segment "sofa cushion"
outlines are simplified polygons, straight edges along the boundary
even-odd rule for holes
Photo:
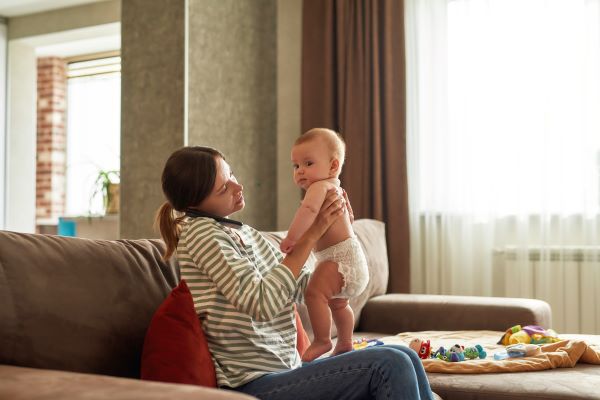
[[[142,354],[141,369],[141,379],[173,383],[193,384],[210,387],[216,387],[216,373],[207,342],[198,317],[194,308],[193,297],[184,279],[179,284],[169,295],[154,314],[146,335]]]
[[[182,384],[175,384],[152,382],[98,375],[0,365],[0,399],[55,400],[141,400],[163,400],[167,399],[188,400],[256,400],[255,397],[229,390],[222,390]]]
[[[175,265],[161,261],[163,243],[157,240],[130,240],[108,241],[0,231],[0,355],[0,363],[13,365],[94,373],[139,378],[141,352],[146,330],[155,311],[179,280],[179,272]]]

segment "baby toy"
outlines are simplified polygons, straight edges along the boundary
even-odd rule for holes
[[[487,354],[481,345],[478,344],[473,347],[468,347],[464,349],[465,358],[470,359],[485,359],[487,356]]]
[[[409,347],[415,351],[421,359],[427,359],[429,358],[431,353],[430,340],[425,341],[418,338],[415,338],[410,341]]]
[[[368,339],[363,337],[364,338],[358,339],[353,341],[353,349],[356,350],[360,350],[365,348],[375,346],[381,345],[385,344],[381,341],[377,339],[373,339],[369,340]]]
[[[494,360],[503,360],[507,358],[511,358],[531,356],[539,354],[542,351],[538,345],[534,344],[517,343],[512,345],[507,346],[505,350],[498,352],[494,353]]]
[[[463,346],[456,344],[454,344],[448,351],[446,356],[450,359],[446,361],[450,361],[453,362],[464,361],[465,359],[464,351]]]
[[[447,350],[442,346],[437,351],[432,354],[432,358],[438,358],[438,359],[450,362],[457,362],[465,360],[463,348],[460,345],[456,344]]]
[[[530,344],[541,344],[552,343],[560,341],[555,331],[551,329],[546,330],[540,326],[530,325],[522,327],[519,325],[515,325],[506,331],[498,343],[506,346],[519,343]]]
[[[472,347],[466,347],[456,344],[447,350],[443,347],[441,347],[431,355],[431,357],[450,362],[458,362],[467,360],[478,359],[485,359],[487,356],[487,354],[481,345],[478,344]]]

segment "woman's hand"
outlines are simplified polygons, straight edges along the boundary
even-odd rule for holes
[[[309,228],[298,240],[294,245],[292,251],[286,254],[285,258],[282,260],[282,264],[286,265],[295,277],[298,277],[311,251],[323,234],[324,234],[334,221],[346,212],[346,208],[344,199],[341,193],[332,187],[328,192],[320,210],[314,222]]]
[[[334,188],[329,189],[318,215],[309,230],[312,234],[316,235],[316,241],[324,234],[334,221],[346,212],[345,199],[338,189]]]
[[[343,197],[345,201],[346,209],[346,210],[348,213],[351,225],[354,221],[354,214],[348,197],[347,192],[343,189],[342,188],[343,193]]]

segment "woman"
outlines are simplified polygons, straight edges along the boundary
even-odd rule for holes
[[[301,301],[310,273],[304,266],[312,248],[333,222],[347,211],[344,199],[334,191],[330,192],[314,223],[295,244],[294,251],[284,256],[255,229],[227,218],[244,207],[243,187],[237,181],[223,155],[215,149],[197,146],[182,148],[174,152],[167,161],[162,174],[162,188],[167,200],[157,213],[157,223],[166,246],[165,260],[176,251],[182,278],[187,281],[213,357],[219,387],[253,395],[262,399],[432,399],[432,394],[420,360],[412,350],[398,346],[381,346],[318,360],[302,365],[296,346],[296,330],[293,303]]]

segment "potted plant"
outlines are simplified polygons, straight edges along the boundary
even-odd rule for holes
[[[101,193],[104,214],[116,214],[119,212],[120,196],[119,192],[120,174],[118,170],[100,170],[93,185],[94,191],[90,198],[90,205],[95,197]]]

